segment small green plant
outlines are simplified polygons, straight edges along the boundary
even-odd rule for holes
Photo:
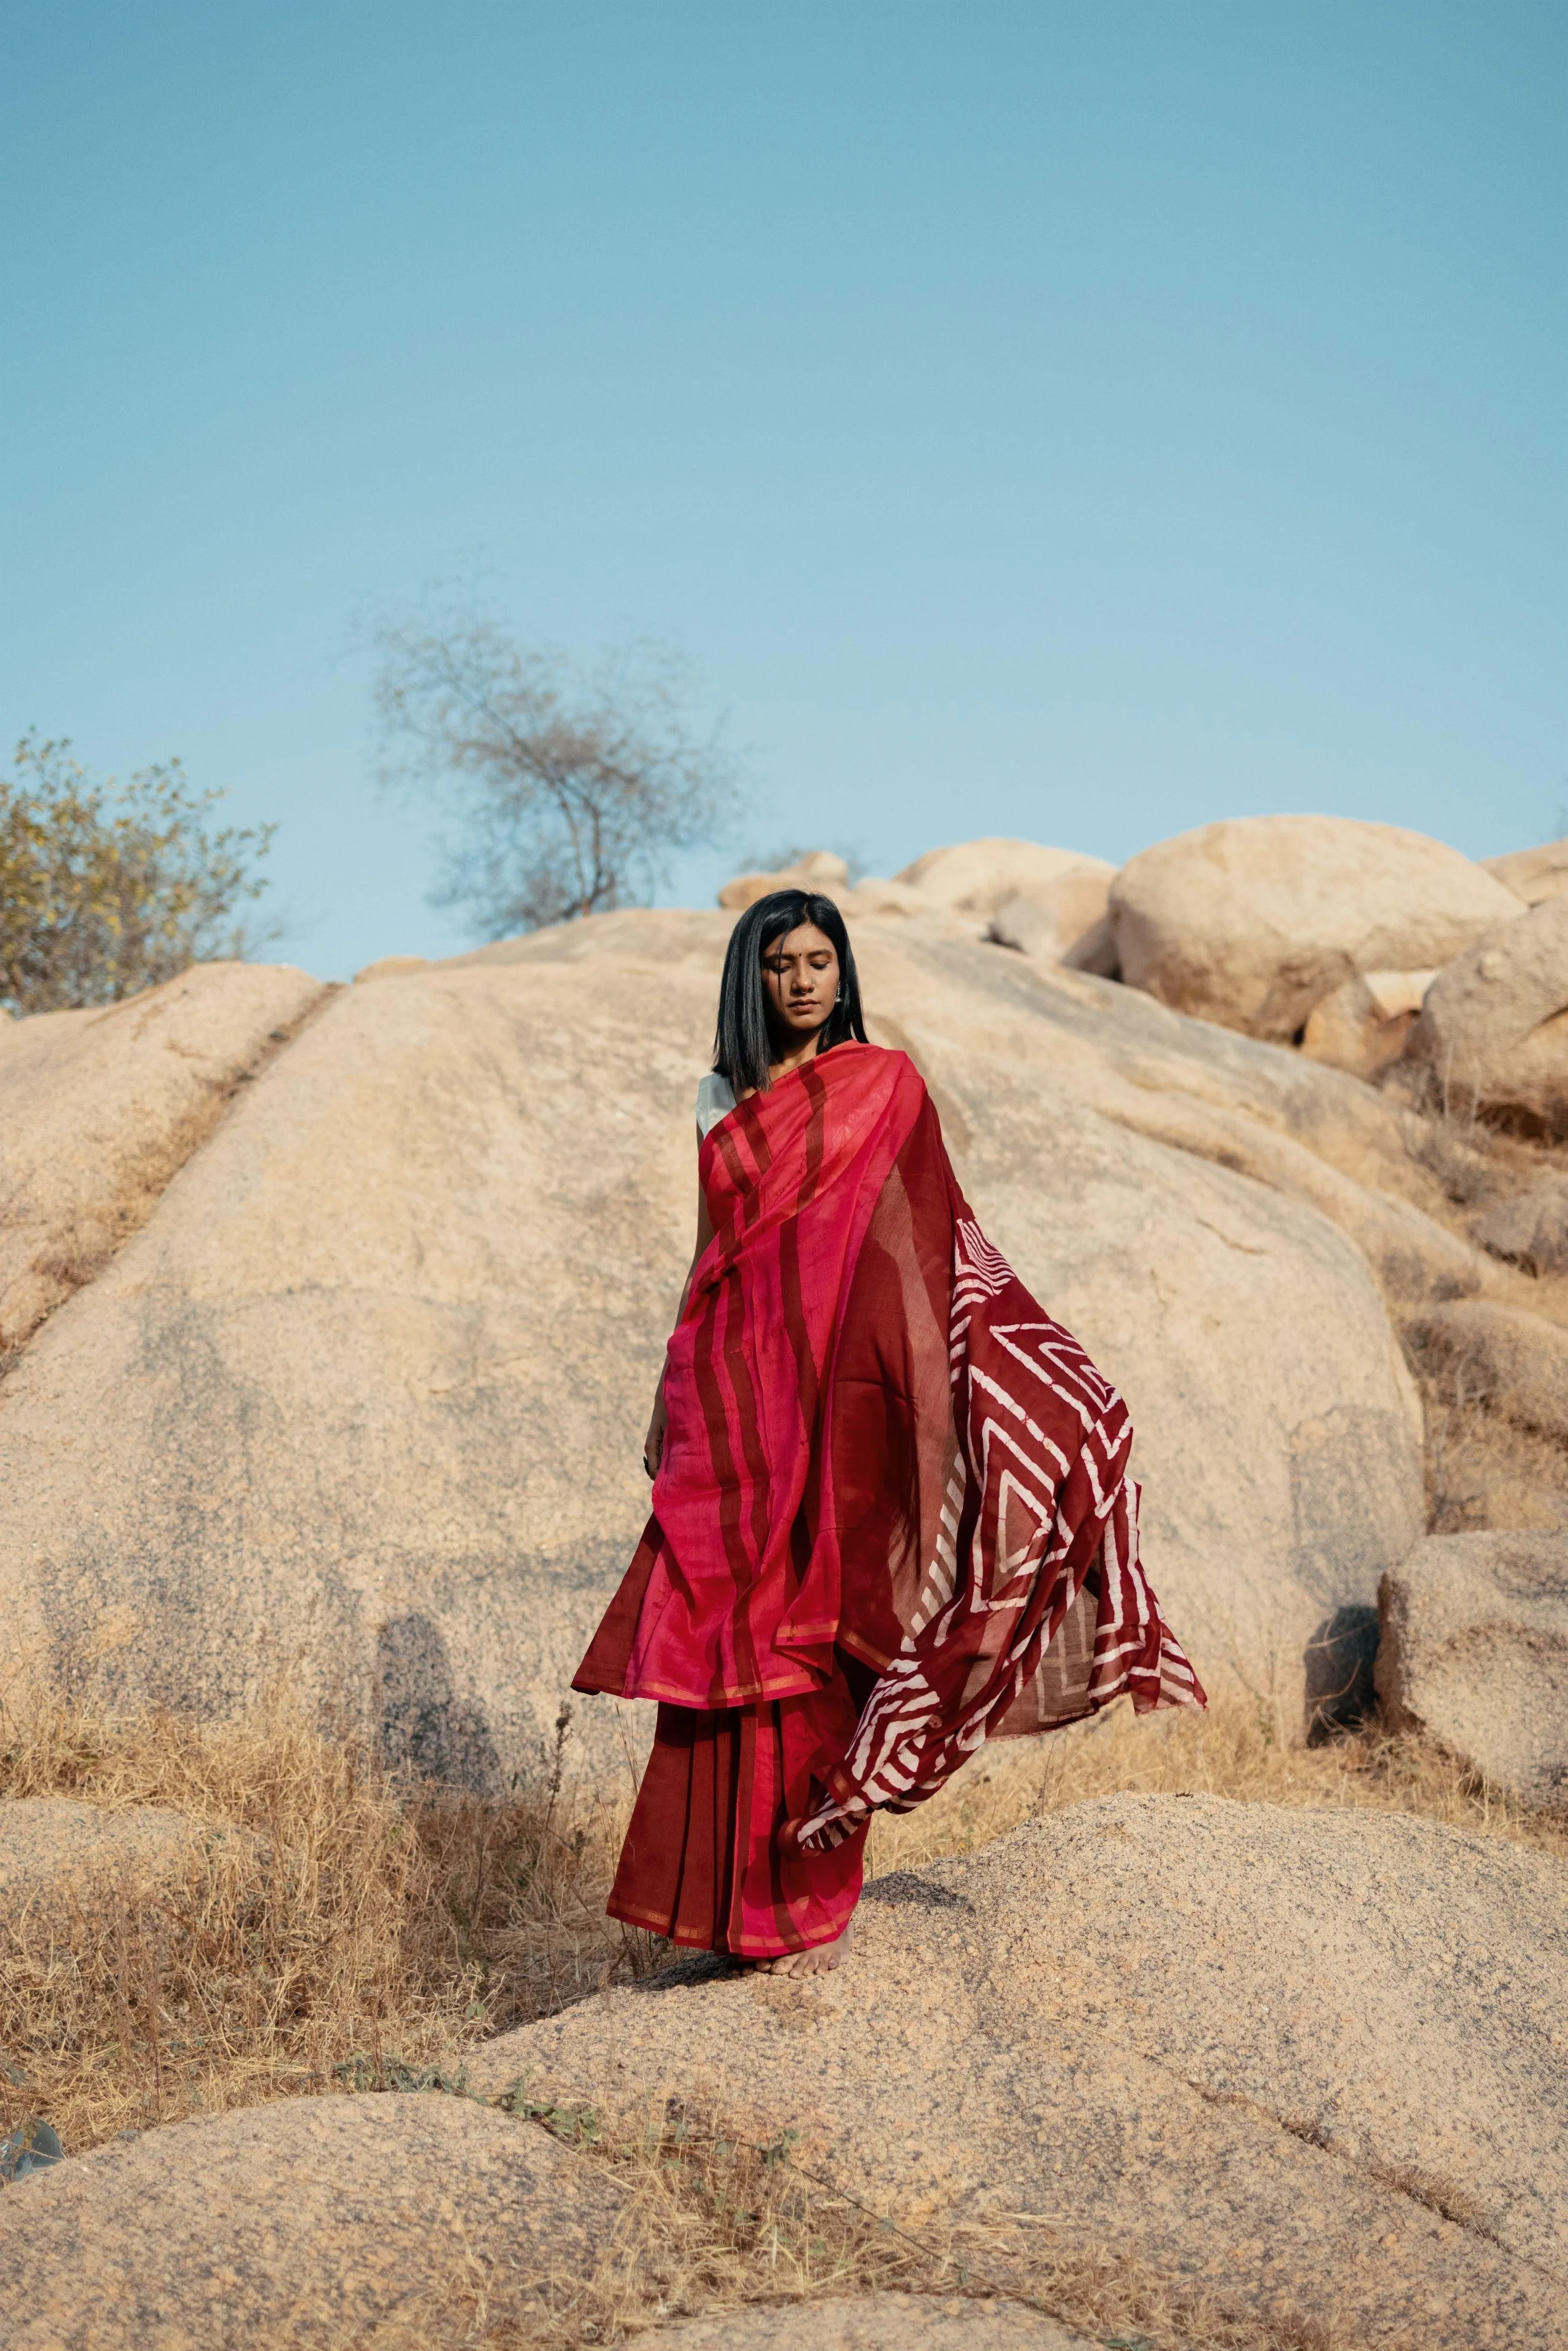
[[[500,2109],[519,2118],[539,2123],[555,2137],[572,2147],[597,2146],[602,2136],[601,2119],[598,2108],[590,2104],[564,2104],[529,2099],[518,2083],[495,2101]]]

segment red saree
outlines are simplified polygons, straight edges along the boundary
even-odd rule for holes
[[[1042,1312],[977,1227],[953,1176],[926,1089],[905,1055],[846,1043],[737,1106],[707,1136],[698,1167],[716,1236],[697,1268],[666,1362],[667,1434],[644,1539],[573,1680],[576,1689],[659,1699],[659,1728],[610,1903],[612,1912],[685,1942],[760,1957],[834,1939],[858,1899],[863,1834],[873,1809],[907,1810],[932,1793],[987,1737],[1040,1731],[1084,1717],[1126,1691],[1138,1709],[1205,1701],[1141,1572],[1126,1408],[1069,1334]]]

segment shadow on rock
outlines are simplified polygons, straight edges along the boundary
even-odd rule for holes
[[[1339,1733],[1357,1728],[1376,1709],[1374,1671],[1379,1635],[1379,1613],[1375,1605],[1349,1604],[1340,1606],[1315,1629],[1305,1651],[1305,1722],[1308,1745],[1322,1745]]]
[[[413,1613],[385,1622],[377,1635],[377,1681],[382,1752],[388,1767],[489,1796],[501,1794],[504,1781],[498,1755],[484,1709],[455,1690],[446,1643],[434,1623],[423,1613]]]

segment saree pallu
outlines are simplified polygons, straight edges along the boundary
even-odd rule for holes
[[[858,1897],[862,1836],[873,1809],[906,1810],[931,1794],[986,1738],[1041,1731],[1082,1718],[1125,1692],[1138,1709],[1205,1701],[1142,1573],[1126,1407],[1069,1333],[1042,1311],[979,1230],[955,1181],[925,1086],[904,1054],[851,1043],[810,1062],[726,1116],[703,1144],[698,1168],[714,1230],[667,1352],[665,1443],[643,1542],[574,1679],[575,1688],[660,1700],[660,1729],[611,1907],[678,1938],[758,1957],[834,1938]]]

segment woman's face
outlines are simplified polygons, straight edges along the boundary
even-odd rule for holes
[[[770,1024],[781,1044],[799,1044],[823,1027],[832,1010],[840,986],[840,964],[833,944],[821,930],[807,923],[774,941],[762,954],[762,974]]]

